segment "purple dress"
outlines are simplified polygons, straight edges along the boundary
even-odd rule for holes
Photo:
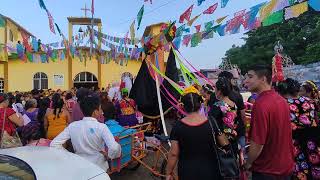
[[[127,100],[123,99],[116,103],[116,107],[118,114],[118,120],[120,125],[123,126],[134,126],[139,123],[138,122],[137,117],[136,119],[135,106],[136,106],[134,100],[131,99]]]
[[[38,121],[37,118],[39,109],[35,109],[35,110],[31,112],[25,111],[25,114],[29,117],[31,121]]]

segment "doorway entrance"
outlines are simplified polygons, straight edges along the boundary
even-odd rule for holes
[[[78,88],[77,89],[81,88],[81,87],[90,89],[92,88],[97,89],[98,87],[98,81],[95,75],[89,72],[81,72],[75,76],[74,81],[74,87]]]

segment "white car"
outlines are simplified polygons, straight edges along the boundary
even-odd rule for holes
[[[17,180],[110,180],[108,174],[102,169],[96,165],[77,155],[63,150],[48,147],[32,146],[25,146],[23,147],[4,149],[0,150],[0,179]]]

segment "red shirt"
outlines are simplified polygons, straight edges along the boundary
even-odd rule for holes
[[[0,132],[1,134],[3,124],[4,123],[4,129],[8,134],[12,136],[16,131],[16,125],[10,120],[7,118],[16,113],[12,108],[0,108]],[[4,113],[6,110],[6,118],[5,123],[4,121],[3,123],[4,118]]]
[[[253,107],[252,113],[252,117],[250,133],[250,139],[256,143],[264,146],[262,151],[258,158],[253,162],[252,166],[252,170],[255,172],[264,173],[274,175],[290,175],[293,171],[294,165],[293,148],[292,137],[292,133],[290,121],[290,114],[289,107],[285,99],[283,98],[273,90],[269,90],[271,91],[266,91],[260,94]]]

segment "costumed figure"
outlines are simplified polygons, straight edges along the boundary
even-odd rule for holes
[[[134,100],[129,98],[128,95],[128,89],[124,88],[121,91],[122,99],[118,102],[116,104],[116,109],[118,117],[119,124],[122,126],[133,126],[139,123],[138,122],[136,115],[137,108],[136,104]]]
[[[282,50],[283,52],[283,47],[280,43],[279,40],[274,48],[275,52],[275,56],[273,57],[272,68],[272,82],[276,83],[284,81],[283,65],[283,58],[281,54]]]

